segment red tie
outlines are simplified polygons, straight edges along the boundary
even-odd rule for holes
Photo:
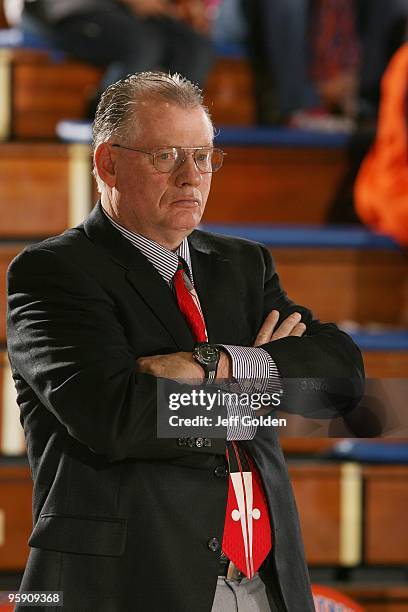
[[[207,336],[205,324],[198,298],[193,286],[187,274],[183,260],[179,257],[179,264],[173,280],[176,296],[180,310],[186,319],[197,342],[207,342]]]
[[[222,548],[225,554],[243,574],[249,578],[253,577],[268,554],[272,546],[270,521],[268,507],[260,475],[253,462],[241,446],[234,441],[227,444],[227,456],[230,472],[228,496]]]
[[[237,442],[227,442],[227,458],[229,466],[229,486],[222,549],[225,554],[248,578],[252,578],[268,554],[271,549],[271,530],[267,503],[260,476],[253,462]],[[173,281],[179,307],[190,327],[196,340],[200,342],[208,341],[205,323],[197,295],[185,269],[187,264],[179,257],[179,264]]]

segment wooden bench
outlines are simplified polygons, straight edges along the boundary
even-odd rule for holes
[[[347,462],[333,465],[315,464],[289,464],[289,470],[300,515],[307,559],[310,565],[336,565],[352,567],[360,564],[382,566],[408,566],[408,531],[406,527],[406,518],[408,514],[408,466],[379,465],[367,466]]]
[[[289,463],[289,471],[299,512],[307,559],[309,565],[354,566],[360,563],[362,559],[361,536],[362,501],[362,481],[360,467],[354,464],[315,464]]]
[[[406,272],[407,262],[402,252],[383,248],[362,250],[358,248],[271,248],[282,283],[289,296],[298,303],[307,305],[321,321],[354,321],[361,324],[378,323],[385,325],[399,325],[404,315],[404,303],[401,298],[406,280]]]
[[[210,74],[204,90],[204,102],[208,107],[213,121],[216,127],[223,125],[234,125],[249,126],[255,124],[255,107],[253,95],[253,86],[251,69],[246,59],[242,57],[227,57],[219,56]]]
[[[407,565],[408,553],[408,536],[406,530],[406,517],[408,509],[408,466],[363,466],[353,463],[328,464],[320,463],[296,463],[288,464],[300,517],[308,563],[312,566],[327,566],[356,567],[360,565]],[[27,554],[26,542],[31,528],[31,499],[32,485],[28,467],[24,464],[18,466],[14,465],[0,464],[0,570],[17,570],[23,568]],[[386,596],[380,589],[375,596],[371,590],[367,596],[372,603]],[[350,588],[345,591],[360,601],[362,596]]]
[[[267,235],[272,229],[274,236],[271,248],[283,285],[291,298],[310,307],[319,319],[338,321],[353,320],[360,324],[377,323],[396,326],[402,322],[406,308],[404,297],[406,282],[406,259],[403,253],[376,239],[371,247],[358,242],[352,247],[313,244],[314,236],[307,244],[296,246],[297,242],[312,234],[329,232],[331,241],[336,232],[333,228],[279,228],[260,225],[261,235],[249,226],[222,226],[204,223],[210,230],[239,235],[266,242]],[[8,143],[0,145],[0,238],[30,240],[57,234],[82,221],[89,212],[95,197],[92,186],[90,154],[88,145]],[[373,377],[403,377],[407,375],[408,351],[372,350],[366,354],[367,375]],[[1,254],[0,282],[5,283],[4,277],[8,254],[6,245]],[[289,232],[296,236],[286,246],[276,238]],[[4,340],[3,316],[0,311],[0,339]],[[365,231],[349,229],[343,230],[349,240],[354,232]],[[4,298],[0,300],[0,308],[5,309]]]
[[[316,148],[312,146],[299,148],[295,146],[283,147],[278,144],[269,146],[223,146],[221,140],[220,145],[227,154],[224,166],[213,178],[211,193],[207,205],[204,218],[205,223],[279,223],[312,224],[326,223],[330,207],[347,166],[346,155],[344,149]]]
[[[0,147],[0,238],[28,238],[45,237],[60,233],[70,226],[75,225],[83,220],[90,211],[92,203],[92,185],[89,149],[88,145],[2,143]]]
[[[68,58],[57,52],[24,48],[0,48],[0,81],[2,85],[2,94],[0,102],[0,140],[56,139],[55,125],[62,119],[79,119],[84,117],[88,100],[95,91],[103,72],[91,66]],[[205,100],[217,125],[226,124],[251,125],[254,121],[254,105],[253,101],[251,71],[244,57],[219,57],[209,77],[205,93]]]
[[[313,565],[336,564],[356,560],[346,556],[347,550],[340,540],[346,536],[341,530],[350,529],[350,523],[341,507],[342,488],[350,477],[341,466],[299,466],[290,466],[290,472],[300,512],[303,533],[309,563]],[[27,541],[31,527],[31,504],[32,484],[28,468],[23,466],[17,467],[0,466],[0,570],[7,570],[23,569],[27,554]]]
[[[408,370],[408,351],[372,351],[364,353],[364,359],[367,377],[375,378],[406,378]]]
[[[372,234],[364,228],[357,227],[281,226],[262,224],[212,224],[205,220],[203,228],[218,233],[246,238],[264,243],[271,249],[283,287],[294,302],[308,306],[319,320],[340,322],[351,321],[366,325],[374,322],[390,326],[402,324],[407,308],[404,296],[407,279],[407,267],[406,256],[390,240]]]
[[[376,322],[385,325],[397,325],[403,314],[401,302],[391,299],[404,280],[404,264],[397,254],[384,253],[382,260],[379,252],[370,259],[368,252],[364,261],[357,263],[353,259],[342,261],[341,253],[337,253],[337,261],[330,262],[325,257],[326,253],[320,253],[321,258],[318,262],[316,253],[315,268],[309,277],[311,284],[307,284],[307,276],[302,276],[302,271],[306,274],[311,267],[306,260],[299,260],[298,266],[293,260],[290,265],[282,265],[278,253],[277,261],[282,283],[289,296],[296,301],[311,308],[315,315],[324,321],[343,322],[349,320],[362,324]],[[408,350],[396,350],[386,349],[366,351],[366,369],[368,377],[406,377],[408,362]],[[1,265],[0,270],[0,281],[5,287],[5,267],[12,255],[11,246],[0,246]],[[48,226],[48,235],[58,234],[67,227],[62,218],[59,226],[52,217],[46,218],[46,208],[43,216]],[[376,259],[380,268],[390,271],[381,280],[369,275],[370,270],[374,269]],[[25,238],[23,229],[29,231],[28,218],[24,216],[21,208],[22,228],[19,236]],[[40,225],[37,217],[33,217],[34,231],[40,236],[45,234]],[[340,285],[335,288],[332,276],[336,275],[332,270],[342,268],[342,275],[337,275]],[[383,301],[375,298],[379,291],[384,295]],[[87,215],[78,215],[78,223]],[[356,276],[361,276],[361,282],[356,282]],[[2,298],[0,294],[0,315],[2,306]],[[42,206],[43,201],[39,201],[38,207]],[[59,209],[57,200],[54,208]],[[317,282],[313,282],[313,274]],[[0,333],[0,339],[4,336]]]
[[[6,140],[10,138],[21,140],[28,139],[56,139],[55,127],[59,120],[66,118],[83,118],[88,98],[92,95],[99,81],[101,72],[89,65],[67,59],[59,58],[58,62],[48,51],[24,49],[7,49],[0,49],[0,81],[4,85],[0,103],[0,116],[4,118],[1,123],[0,140]]]
[[[364,545],[364,557],[367,564],[408,565],[408,531],[407,527],[408,505],[408,466],[370,466],[363,469],[365,506]]]
[[[290,457],[296,455],[308,456],[321,455],[331,450],[338,440],[329,438],[319,437],[282,437],[280,441],[283,450],[286,456]]]
[[[339,177],[343,170],[340,160],[341,151],[330,151],[294,149],[289,150],[277,148],[273,150],[267,149],[265,156],[261,149],[247,150],[229,150],[228,164],[214,177],[212,188],[203,221],[207,223],[231,222],[236,223],[252,222],[263,223],[323,223],[327,215],[327,210]],[[66,163],[69,150],[66,144],[24,143],[0,144],[0,206],[7,206],[8,214],[5,222],[13,223],[12,208],[20,205],[21,198],[26,203],[24,188],[27,184],[33,199],[37,198],[47,202],[57,199],[67,198],[68,185],[66,179],[68,168]],[[249,153],[251,161],[244,166],[233,162],[236,154],[248,159]],[[84,197],[79,184],[75,186],[75,198]],[[91,162],[89,157],[86,173],[90,174]],[[42,216],[34,216],[41,221]]]

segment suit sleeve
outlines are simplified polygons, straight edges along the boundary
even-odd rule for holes
[[[349,336],[332,323],[322,323],[314,318],[310,310],[290,300],[281,286],[273,260],[268,250],[262,247],[265,266],[264,305],[263,313],[264,319],[274,308],[280,312],[279,324],[293,312],[300,312],[307,331],[302,337],[286,337],[261,346],[274,360],[282,377],[285,400],[282,407],[287,411],[315,418],[329,418],[342,415],[350,411],[358,404],[364,389],[364,367],[361,352]]]
[[[129,346],[116,305],[105,290],[100,287],[93,277],[65,258],[51,250],[35,248],[19,255],[10,266],[8,278],[8,350],[13,372],[30,387],[45,408],[49,410],[67,430],[70,436],[85,445],[95,453],[114,461],[127,457],[158,458],[181,455],[175,440],[156,438],[156,378],[136,372],[136,357]]]

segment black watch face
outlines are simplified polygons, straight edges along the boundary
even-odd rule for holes
[[[212,345],[208,344],[204,344],[197,347],[196,350],[197,356],[199,357],[200,361],[206,364],[210,364],[216,362],[219,356],[219,352],[218,348]]]

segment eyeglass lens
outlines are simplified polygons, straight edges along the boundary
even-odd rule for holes
[[[161,172],[170,172],[179,167],[185,161],[186,153],[183,148],[171,147],[173,148],[163,149],[155,152],[154,157],[154,164],[157,170]],[[197,168],[204,173],[210,173],[215,172],[222,166],[223,160],[223,153],[220,149],[216,149],[212,148],[201,148],[194,151],[193,155]]]

